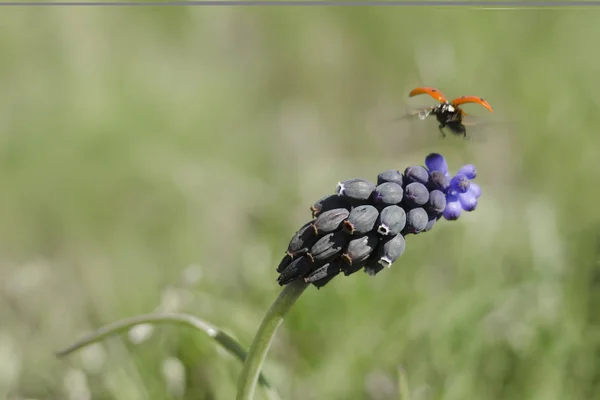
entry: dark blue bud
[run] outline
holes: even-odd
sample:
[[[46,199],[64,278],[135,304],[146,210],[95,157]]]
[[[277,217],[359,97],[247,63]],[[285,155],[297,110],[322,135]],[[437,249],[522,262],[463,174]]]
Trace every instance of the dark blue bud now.
[[[340,260],[336,260],[322,266],[309,274],[306,278],[304,278],[305,283],[311,283],[318,288],[322,287],[339,274],[341,269],[341,265],[342,265]]]
[[[439,190],[432,190],[429,195],[429,200],[427,206],[427,211],[438,214],[443,212],[446,206],[446,195]]]
[[[344,198],[335,194],[333,195],[329,195],[322,198],[311,206],[310,209],[314,218],[323,212],[328,211],[333,209],[342,208],[350,209],[350,205]]]
[[[385,239],[378,245],[377,261],[385,267],[389,267],[404,253],[406,245],[405,239],[401,233],[389,239]]]
[[[404,196],[405,204],[410,207],[419,207],[424,205],[428,202],[429,198],[429,191],[425,185],[417,182],[414,182],[407,185],[405,189]]]
[[[360,263],[365,260],[369,257],[376,247],[378,243],[378,237],[373,231],[363,236],[349,241],[347,247],[342,256],[342,258],[348,265],[352,265],[356,263]]]
[[[450,185],[450,178],[439,171],[433,171],[431,174],[427,185],[430,190],[439,190],[446,193]]]
[[[418,182],[422,184],[427,184],[429,177],[429,173],[424,167],[420,166],[411,166],[406,169],[404,173],[405,177],[405,183]]]
[[[379,216],[378,223],[376,229],[378,234],[385,236],[389,235],[394,236],[400,232],[405,226],[406,222],[406,213],[403,208],[396,205],[392,205],[384,208],[381,212]]]
[[[390,169],[383,172],[378,175],[377,180],[377,185],[379,185],[386,182],[392,182],[397,184],[403,187],[403,184],[404,178],[401,172],[397,170]]]
[[[315,234],[314,230],[311,226],[311,221],[299,229],[296,233],[291,240],[288,246],[287,250],[292,256],[298,253],[306,252],[318,239]]]
[[[362,205],[352,209],[346,221],[344,221],[344,229],[352,235],[356,235],[360,236],[367,233],[372,230],[379,215],[378,209],[370,205]]]
[[[307,255],[314,262],[328,262],[336,256],[340,254],[349,240],[343,231],[338,231],[333,233],[330,233],[319,239],[310,249]]]
[[[419,233],[425,229],[429,220],[429,216],[426,211],[422,208],[414,208],[407,212],[407,218],[406,225],[403,231],[405,233],[411,233],[415,234]]]
[[[386,182],[381,184],[376,187],[373,193],[373,200],[376,205],[393,205],[397,204],[401,202],[403,198],[403,188],[399,184],[392,182]]]
[[[320,235],[330,233],[335,231],[339,229],[342,225],[343,221],[347,219],[350,213],[350,211],[344,208],[339,208],[331,210],[322,212],[312,224],[313,229],[316,235]]]
[[[302,256],[292,261],[281,273],[277,280],[280,286],[285,285],[299,278],[304,278],[310,271],[313,265],[307,256]]]
[[[352,204],[359,204],[369,200],[376,186],[370,181],[363,179],[356,178],[340,182],[339,182],[336,188],[336,192],[338,195]]]

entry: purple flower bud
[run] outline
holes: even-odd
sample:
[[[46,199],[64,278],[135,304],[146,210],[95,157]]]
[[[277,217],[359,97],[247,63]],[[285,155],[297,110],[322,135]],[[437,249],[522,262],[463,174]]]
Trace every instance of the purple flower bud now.
[[[391,182],[396,183],[402,187],[403,187],[403,183],[404,179],[403,175],[397,170],[390,169],[383,172],[378,175],[377,180],[377,185],[379,185],[386,182]]]
[[[404,253],[406,246],[405,239],[401,233],[395,236],[382,242],[378,247],[377,260],[382,266],[389,267]]]
[[[309,274],[306,278],[304,278],[305,283],[312,283],[315,287],[320,288],[322,287],[340,273],[341,268],[341,264],[340,260],[336,260],[322,266]]]
[[[376,186],[371,182],[367,180],[355,178],[337,183],[336,193],[343,198],[350,202],[354,204],[358,204],[367,201],[371,196]]]
[[[378,238],[375,233],[371,232],[370,233],[362,237],[351,240],[341,258],[349,265],[353,265],[355,263],[360,263],[369,257],[378,244]]]
[[[329,195],[322,198],[311,206],[310,209],[314,218],[323,212],[338,208],[343,208],[350,209],[350,205],[348,203],[344,198],[339,196],[337,194],[333,195]]]
[[[311,248],[307,255],[313,262],[327,262],[342,252],[348,241],[344,231],[338,231],[333,233],[330,233],[319,239]]]
[[[403,198],[403,188],[399,184],[392,182],[386,182],[381,184],[376,187],[373,193],[373,200],[376,205],[392,205],[397,204],[401,202]]]
[[[385,236],[389,235],[394,236],[400,232],[405,226],[406,222],[406,213],[403,208],[396,205],[392,205],[384,208],[381,212],[379,216],[379,221],[376,229],[378,234]]]
[[[430,172],[437,171],[441,172],[444,175],[448,173],[448,166],[446,161],[443,156],[437,153],[430,153],[425,159],[425,163]]]
[[[344,220],[348,217],[351,212],[344,208],[335,209],[323,212],[319,215],[315,221],[311,224],[315,234],[320,235],[330,233],[336,231],[342,224]]]
[[[449,187],[450,183],[450,178],[441,172],[439,171],[433,171],[430,175],[428,186],[430,190],[439,190],[446,193]]]
[[[405,233],[411,233],[415,234],[419,233],[425,229],[429,220],[429,216],[426,211],[422,208],[416,208],[411,210],[407,214],[406,225],[403,231]]]
[[[481,195],[481,189],[479,185],[473,182],[470,182],[469,192],[473,194],[476,198],[479,198]]]
[[[307,256],[303,256],[292,261],[281,273],[277,280],[280,286],[285,285],[299,278],[302,278],[308,274],[313,264],[309,260]]]
[[[470,180],[474,179],[477,175],[475,166],[472,164],[467,164],[462,167],[458,170],[457,175],[459,174],[463,174],[464,175]]]
[[[427,206],[427,210],[434,213],[438,214],[443,212],[446,206],[446,195],[439,190],[432,190],[429,195],[429,200]]]
[[[372,230],[379,215],[378,209],[370,205],[364,205],[353,208],[344,224],[344,229],[352,235],[362,235],[367,233]]]
[[[405,202],[407,206],[412,207],[419,207],[424,205],[428,202],[429,198],[429,191],[424,184],[418,182],[414,182],[407,185],[405,189],[404,196]]]
[[[466,193],[469,188],[470,182],[466,175],[462,174],[457,174],[451,179],[450,184],[449,193],[452,195],[456,195],[460,193]]]
[[[471,192],[467,191],[466,193],[461,193],[457,196],[460,204],[463,210],[469,212],[474,211],[477,206],[478,201],[477,197],[473,194]]]
[[[460,216],[462,212],[462,207],[456,196],[451,195],[447,197],[447,204],[445,209],[443,215],[446,220],[457,220]]]
[[[424,167],[420,166],[411,166],[406,168],[404,174],[405,178],[405,183],[418,182],[422,184],[426,184],[429,179],[429,173]]]

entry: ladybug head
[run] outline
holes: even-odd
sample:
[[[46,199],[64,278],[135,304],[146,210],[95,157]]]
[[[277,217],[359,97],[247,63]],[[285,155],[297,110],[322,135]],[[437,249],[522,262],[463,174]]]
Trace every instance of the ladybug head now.
[[[449,103],[442,103],[440,107],[440,111],[445,112],[452,113],[456,111],[457,111],[456,108]]]
[[[452,114],[458,112],[459,110],[458,108],[447,102],[445,102],[436,106],[436,113],[441,114]]]

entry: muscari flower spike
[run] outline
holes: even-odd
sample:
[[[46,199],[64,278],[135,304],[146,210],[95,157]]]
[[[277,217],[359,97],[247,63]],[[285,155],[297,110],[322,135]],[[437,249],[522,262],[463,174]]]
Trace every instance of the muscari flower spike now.
[[[480,187],[472,181],[476,176],[475,166],[469,163],[460,168],[454,176],[450,174],[446,160],[439,153],[431,153],[425,159],[425,166],[409,166],[402,172],[392,169],[381,172],[374,183],[366,179],[356,178],[339,182],[333,194],[323,197],[310,207],[313,219],[302,226],[291,239],[286,252],[277,269],[279,276],[277,281],[282,286],[299,279],[312,284],[318,288],[322,287],[339,274],[349,276],[361,270],[372,276],[389,267],[403,254],[406,248],[406,237],[430,231],[440,218],[455,222],[464,211],[470,212],[476,209],[481,192]]]

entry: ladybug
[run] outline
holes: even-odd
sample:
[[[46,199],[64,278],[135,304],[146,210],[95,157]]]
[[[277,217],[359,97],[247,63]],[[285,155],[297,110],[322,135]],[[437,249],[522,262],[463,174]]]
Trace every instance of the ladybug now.
[[[466,128],[462,117],[467,115],[459,106],[466,103],[476,103],[481,105],[493,113],[493,111],[489,103],[482,98],[475,96],[463,96],[456,98],[449,102],[443,94],[437,89],[430,87],[420,87],[413,89],[409,94],[409,98],[421,94],[427,94],[440,102],[439,104],[418,112],[418,117],[423,120],[432,114],[435,115],[437,120],[440,124],[439,129],[444,138],[446,135],[443,129],[447,126],[455,135],[462,135],[466,138]]]

